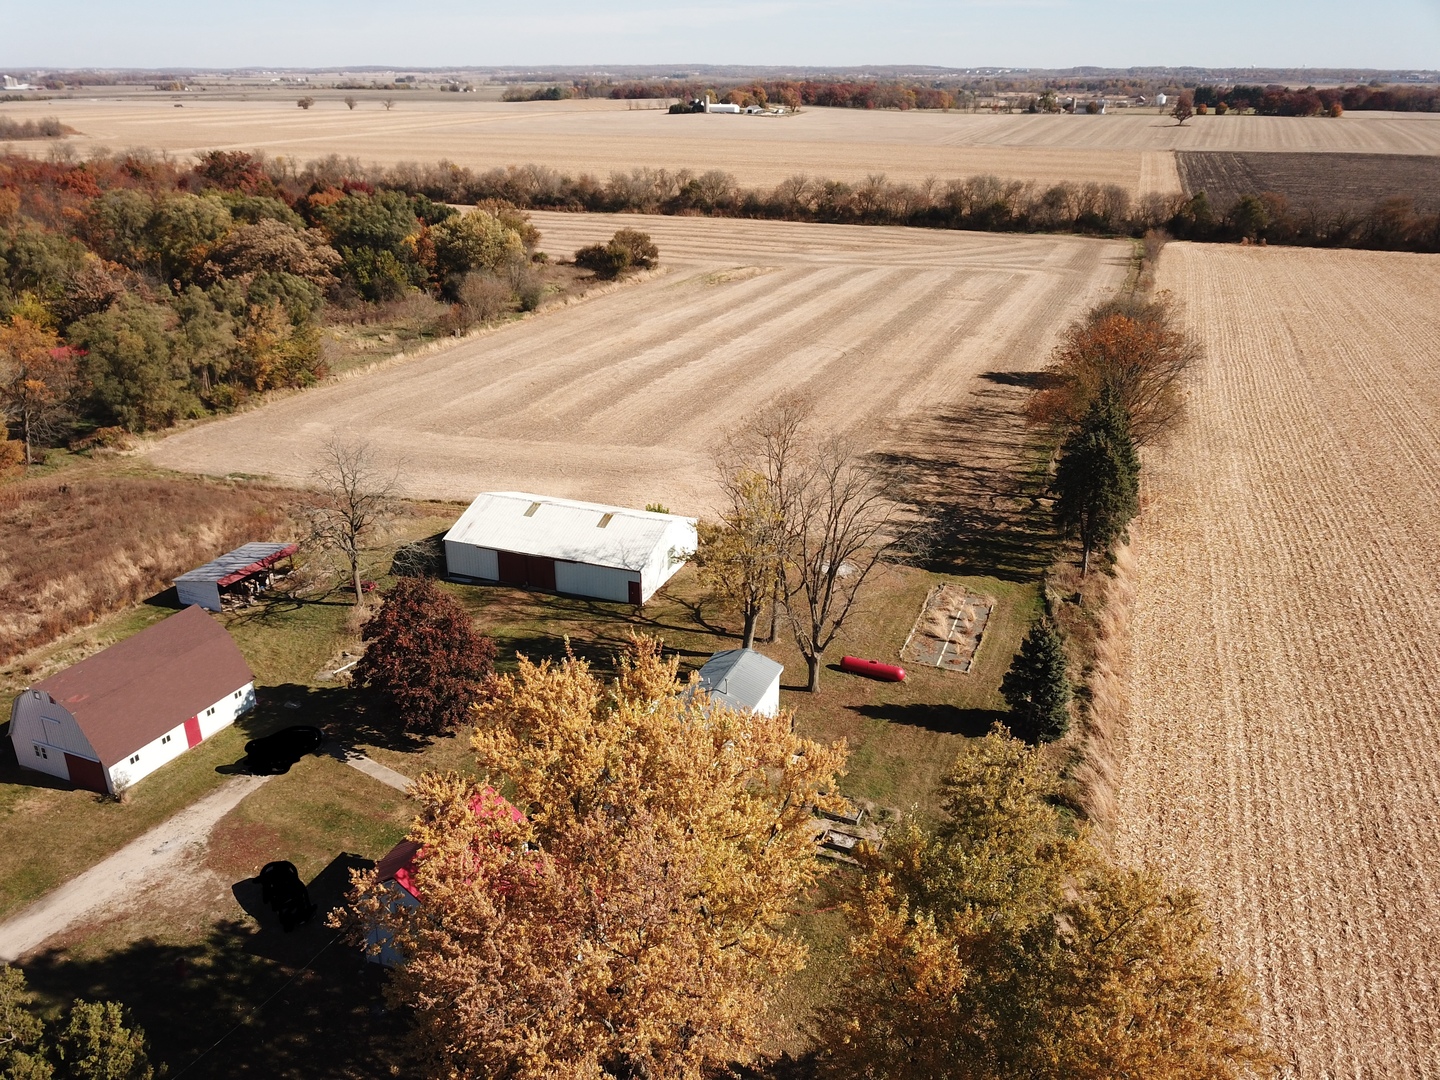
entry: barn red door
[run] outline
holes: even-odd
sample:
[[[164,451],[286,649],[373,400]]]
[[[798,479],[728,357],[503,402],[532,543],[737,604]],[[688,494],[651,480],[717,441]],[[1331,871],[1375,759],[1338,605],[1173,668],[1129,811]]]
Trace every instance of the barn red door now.
[[[530,586],[553,592],[556,588],[555,564],[553,559],[530,556],[526,556],[527,582]]]
[[[525,585],[527,581],[527,561],[525,555],[503,551],[498,551],[498,565],[499,579],[502,583],[514,585]]]
[[[628,595],[629,603],[637,607],[642,606],[641,582],[628,581]]]
[[[70,780],[77,787],[99,792],[107,792],[107,787],[105,771],[100,762],[65,753],[64,755]]]
[[[198,716],[187,719],[185,723],[185,729],[187,741],[187,747],[192,748],[196,746],[202,741]]]

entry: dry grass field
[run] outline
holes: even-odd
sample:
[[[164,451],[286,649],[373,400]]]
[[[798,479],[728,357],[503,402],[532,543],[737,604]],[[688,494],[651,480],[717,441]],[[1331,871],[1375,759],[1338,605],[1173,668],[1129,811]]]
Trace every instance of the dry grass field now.
[[[404,460],[404,485],[411,496],[468,499],[481,489],[517,489],[642,506],[658,500],[680,513],[708,510],[713,452],[740,417],[787,391],[812,397],[819,427],[862,434],[875,449],[913,446],[920,426],[968,397],[983,371],[1040,365],[1058,329],[1125,279],[1131,247],[1120,242],[1064,237],[1023,237],[887,228],[638,216],[538,214],[543,247],[558,255],[607,237],[620,225],[647,229],[658,244],[664,269],[660,274],[417,358],[393,362],[241,414],[193,427],[152,444],[148,456],[164,467],[222,475],[244,473],[303,483],[332,433],[363,434],[387,457]]]
[[[1154,109],[1117,111],[1103,117],[809,109],[794,117],[674,116],[609,100],[506,104],[470,96],[397,94],[394,111],[384,111],[375,95],[365,94],[357,110],[348,111],[338,94],[321,93],[312,110],[297,109],[294,92],[257,92],[248,100],[194,93],[65,98],[0,105],[0,115],[20,120],[54,116],[80,133],[65,140],[82,154],[97,148],[147,147],[183,156],[205,148],[258,149],[303,161],[336,153],[379,164],[446,159],[475,168],[533,163],[604,176],[638,166],[728,170],[745,185],[770,186],[797,172],[855,182],[874,172],[905,181],[987,174],[1048,183],[1069,180],[1119,184],[1136,194],[1179,191],[1173,150],[1203,150],[1440,154],[1440,117],[1417,114],[1356,113],[1337,120],[1246,116],[1197,117],[1182,128]],[[46,152],[41,143],[16,143],[31,153]]]
[[[1415,1078],[1440,1076],[1440,638],[1435,615],[1440,602],[1440,384],[1435,317],[1440,308],[1440,256],[1177,245],[1164,250],[1158,284],[1173,291],[1209,353],[1193,387],[1191,419],[1170,450],[1149,460],[1148,503],[1136,547],[1138,597],[1133,628],[1129,743],[1119,790],[1118,849],[1208,893],[1231,962],[1252,973],[1262,998],[1264,1028],[1303,1078]]]

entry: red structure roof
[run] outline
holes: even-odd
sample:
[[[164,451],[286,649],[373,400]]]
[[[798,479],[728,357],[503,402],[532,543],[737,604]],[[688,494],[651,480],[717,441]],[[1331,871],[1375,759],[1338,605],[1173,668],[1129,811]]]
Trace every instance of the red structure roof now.
[[[32,686],[69,710],[106,769],[253,681],[253,673],[227,631],[199,606],[192,606]]]
[[[418,842],[407,839],[400,842],[378,861],[376,868],[378,880],[382,882],[393,881],[417,900],[421,898],[415,883],[416,864],[424,857],[424,850]],[[491,787],[485,786],[473,797],[470,804],[471,811],[477,819],[484,820],[505,816],[518,825],[526,820],[524,814]]]

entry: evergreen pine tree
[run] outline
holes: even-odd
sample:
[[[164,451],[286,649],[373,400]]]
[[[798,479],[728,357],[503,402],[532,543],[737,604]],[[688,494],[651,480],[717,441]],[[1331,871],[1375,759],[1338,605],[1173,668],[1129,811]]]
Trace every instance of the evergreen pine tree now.
[[[1015,735],[1033,744],[1052,741],[1062,736],[1068,728],[1071,692],[1062,634],[1048,618],[1036,623],[1029,632],[1002,683],[1001,692],[1013,713],[1012,730]]]
[[[1112,393],[1101,392],[1080,424],[1062,446],[1054,487],[1057,496],[1056,515],[1066,535],[1078,535],[1082,545],[1082,574],[1087,574],[1091,552],[1108,550],[1123,534],[1138,511],[1139,462],[1124,409]]]

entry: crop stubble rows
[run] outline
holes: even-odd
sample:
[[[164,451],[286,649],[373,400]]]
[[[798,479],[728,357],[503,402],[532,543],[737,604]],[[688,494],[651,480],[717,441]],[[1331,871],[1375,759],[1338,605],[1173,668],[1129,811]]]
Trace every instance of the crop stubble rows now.
[[[332,432],[366,434],[384,454],[406,459],[406,486],[416,496],[470,498],[477,490],[514,488],[637,505],[659,500],[677,510],[700,512],[709,506],[712,455],[739,417],[786,392],[799,391],[813,399],[819,427],[862,434],[875,447],[905,447],[921,424],[970,393],[980,372],[1039,365],[1059,327],[1124,278],[1128,248],[1120,243],[1069,237],[1014,237],[899,229],[636,216],[539,214],[544,248],[562,254],[626,226],[647,229],[658,243],[666,270],[658,276],[425,356],[384,367],[163,439],[149,453],[160,465],[202,472],[263,474],[292,481],[304,480]]]
[[[1440,658],[1440,547],[1436,509],[1440,504],[1440,379],[1433,314],[1440,309],[1440,257],[1176,245],[1163,255],[1159,284],[1174,291],[1209,353],[1194,387],[1190,422],[1172,449],[1149,460],[1148,503],[1136,548],[1139,578],[1131,661],[1131,722],[1119,796],[1118,849],[1209,893],[1229,958],[1256,978],[1266,1031],[1304,1077],[1434,1077],[1440,1073]]]

